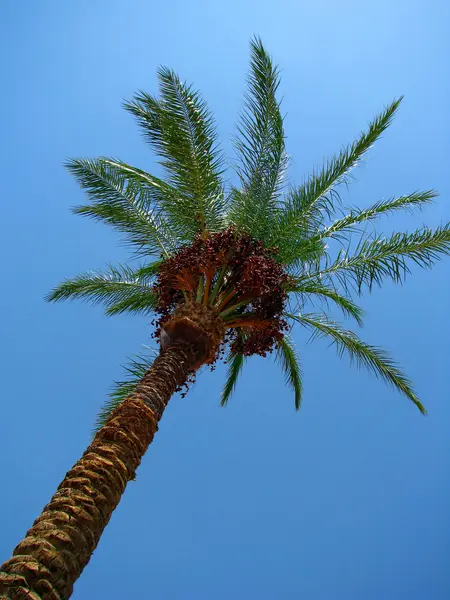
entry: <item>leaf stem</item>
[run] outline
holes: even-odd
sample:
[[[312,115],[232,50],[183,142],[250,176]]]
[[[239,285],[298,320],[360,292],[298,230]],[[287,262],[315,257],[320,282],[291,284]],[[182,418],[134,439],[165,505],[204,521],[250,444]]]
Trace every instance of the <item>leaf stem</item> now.
[[[208,274],[206,274],[206,279],[204,292],[203,297],[203,304],[206,305],[208,304],[208,299],[209,291],[211,283],[212,277]]]
[[[218,308],[220,314],[230,300],[235,296],[237,292],[233,287],[230,292],[226,293],[225,294],[223,298],[222,298]]]
[[[197,292],[196,301],[197,303],[201,303],[203,294],[204,286],[204,278],[203,273],[200,277]]]
[[[228,265],[226,263],[222,268],[220,272],[217,280],[214,286],[211,294],[209,300],[209,304],[213,304],[216,298],[225,276]]]
[[[226,309],[221,312],[220,311],[220,315],[223,319],[225,317],[241,306],[242,306],[248,303],[248,299],[243,301],[236,304],[232,305]]]

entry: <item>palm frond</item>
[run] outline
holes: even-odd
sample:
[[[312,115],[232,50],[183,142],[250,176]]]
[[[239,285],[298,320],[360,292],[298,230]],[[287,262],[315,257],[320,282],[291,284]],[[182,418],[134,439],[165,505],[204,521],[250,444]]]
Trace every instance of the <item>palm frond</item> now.
[[[102,304],[106,307],[105,314],[112,315],[128,312],[147,315],[156,307],[157,297],[149,283],[158,270],[159,262],[134,270],[123,266],[111,267],[105,272],[97,272],[83,273],[72,279],[68,279],[64,281],[45,297],[47,301],[59,301],[78,298],[89,302],[94,305]]]
[[[220,405],[225,406],[234,390],[238,379],[244,365],[245,359],[244,355],[240,353],[234,353],[230,351],[227,358],[227,366],[226,382],[222,391]]]
[[[210,111],[198,92],[181,81],[175,73],[167,68],[161,67],[158,72],[161,99],[157,100],[152,96],[142,92],[137,95],[133,101],[125,104],[125,108],[135,116],[142,127],[146,138],[162,159],[161,163],[168,172],[169,183],[177,189],[182,209],[176,212],[176,216],[191,237],[205,228],[214,232],[221,228],[225,201],[221,178],[223,159],[217,144],[216,128]]]
[[[130,271],[132,276],[142,283],[147,284],[151,282],[157,274],[164,261],[163,260],[159,260],[139,267]]]
[[[302,395],[302,375],[298,357],[296,351],[295,346],[291,338],[286,333],[281,341],[280,341],[276,351],[276,359],[280,364],[285,374],[287,384],[291,387],[294,392],[295,406],[296,410],[300,410]]]
[[[348,183],[350,172],[360,161],[363,156],[389,126],[402,98],[395,100],[379,115],[370,123],[367,131],[361,134],[357,141],[343,149],[338,155],[327,161],[319,171],[311,175],[305,184],[290,193],[284,209],[272,234],[271,245],[280,247],[280,261],[290,264],[298,260],[298,254],[304,244],[305,231],[317,229],[323,222],[324,218],[333,214],[339,201],[336,189],[339,185]]]
[[[311,295],[316,296],[327,301],[331,301],[339,307],[345,315],[349,316],[355,319],[358,325],[362,326],[364,311],[349,298],[341,294],[334,289],[326,286],[318,281],[309,281],[294,287],[289,291],[300,296],[300,304],[303,306],[307,301]]]
[[[138,247],[138,251],[148,254],[163,255],[168,256],[178,244],[170,230],[170,226],[161,214],[160,210],[155,207],[152,195],[135,182],[129,180],[118,170],[113,161],[101,158],[92,160],[86,159],[73,159],[67,162],[67,167],[77,180],[80,186],[85,189],[92,202],[91,204],[75,207],[74,213],[86,216],[108,223],[123,233],[131,244]]]
[[[371,289],[374,284],[381,285],[385,278],[389,278],[398,283],[404,282],[406,274],[410,272],[409,261],[423,268],[430,268],[434,263],[445,255],[450,255],[450,223],[435,229],[423,228],[410,233],[396,232],[385,240],[380,236],[362,240],[357,249],[356,254],[353,255],[346,251],[341,251],[333,263],[320,270],[303,274],[297,279],[297,283],[301,285],[307,281],[331,281],[336,278],[344,288],[356,287],[359,293],[365,284]]]
[[[134,393],[140,381],[153,364],[154,356],[144,355],[138,355],[130,360],[129,365],[125,367],[126,377],[124,380],[116,382],[111,391],[108,398],[103,405],[96,419],[94,434],[105,424],[113,410],[128,397]],[[156,350],[153,355],[157,355]]]
[[[351,360],[373,372],[376,376],[380,377],[393,386],[415,404],[422,414],[426,414],[425,408],[419,400],[413,389],[410,381],[390,357],[385,350],[369,345],[358,338],[354,332],[343,329],[339,324],[329,320],[324,316],[304,314],[300,315],[288,315],[301,324],[313,330],[313,336],[326,337],[331,338],[332,342],[336,344],[339,355],[348,354]]]
[[[192,212],[192,203],[191,199],[184,196],[181,190],[154,176],[141,169],[132,166],[122,161],[109,159],[101,159],[106,163],[128,182],[142,190],[162,212],[172,235],[177,241],[177,245],[191,242],[199,230],[198,222]]]
[[[276,96],[280,80],[278,68],[274,64],[264,48],[260,39],[256,38],[251,42],[251,55],[250,74],[248,80],[248,91],[245,98],[245,107],[238,126],[238,136],[235,142],[239,163],[236,168],[242,188],[239,192],[232,195],[230,218],[241,230],[245,230],[255,238],[265,240],[269,234],[273,213],[277,211],[279,194],[288,161],[285,146],[283,123],[279,103]]]
[[[390,213],[399,210],[410,210],[416,208],[422,208],[423,205],[431,203],[438,194],[433,190],[428,190],[424,192],[417,192],[404,196],[385,201],[378,202],[368,208],[363,210],[356,208],[342,218],[337,220],[329,226],[320,231],[315,238],[322,239],[329,237],[338,237],[335,235],[343,231],[351,231],[359,224],[375,219],[384,214]]]

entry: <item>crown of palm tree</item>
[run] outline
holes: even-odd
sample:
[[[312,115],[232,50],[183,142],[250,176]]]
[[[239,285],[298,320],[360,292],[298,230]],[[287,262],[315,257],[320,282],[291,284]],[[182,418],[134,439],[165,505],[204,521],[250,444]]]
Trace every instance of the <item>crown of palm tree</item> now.
[[[364,366],[398,389],[425,414],[425,409],[417,397],[409,380],[384,350],[365,343],[356,334],[327,317],[327,308],[334,305],[361,326],[363,313],[352,298],[388,279],[402,283],[412,264],[429,267],[442,256],[450,253],[450,228],[448,224],[434,230],[427,228],[381,237],[372,226],[377,218],[398,210],[419,208],[431,202],[436,194],[430,190],[381,201],[363,210],[354,208],[344,211],[336,188],[348,182],[350,172],[389,125],[401,101],[396,99],[370,123],[366,132],[311,174],[303,184],[286,190],[283,184],[288,164],[280,105],[277,96],[280,74],[258,38],[251,41],[251,60],[247,94],[235,141],[238,186],[226,186],[223,177],[225,165],[211,113],[199,93],[166,67],[159,70],[160,98],[141,92],[124,107],[135,116],[145,137],[160,158],[166,175],[164,180],[120,161],[106,158],[70,160],[66,165],[90,198],[89,204],[75,208],[74,212],[109,224],[121,232],[143,262],[140,266],[114,266],[102,272],[89,272],[65,281],[48,295],[51,301],[78,298],[105,305],[107,316],[128,313],[147,315],[157,310],[159,299],[154,284],[166,264],[184,248],[192,246],[199,234],[205,238],[229,230],[258,242],[265,249],[278,249],[273,259],[290,275],[284,279],[284,292],[288,297],[281,316],[292,326],[297,323],[311,332],[314,337],[326,337],[335,344],[339,353]],[[290,335],[285,331],[275,342],[276,356],[294,393],[296,409],[301,406],[302,379],[298,356]],[[135,389],[137,383],[151,365],[151,356],[137,356],[128,367],[129,379],[117,384],[97,420],[100,426],[114,407]],[[245,352],[235,344],[228,349],[228,373],[222,396],[222,405],[228,401],[246,360]],[[210,274],[208,301],[217,301],[224,271]],[[190,299],[202,303],[206,300],[205,280],[202,276]],[[243,340],[250,330],[240,323],[234,328]],[[342,243],[338,252],[327,246],[329,239]]]

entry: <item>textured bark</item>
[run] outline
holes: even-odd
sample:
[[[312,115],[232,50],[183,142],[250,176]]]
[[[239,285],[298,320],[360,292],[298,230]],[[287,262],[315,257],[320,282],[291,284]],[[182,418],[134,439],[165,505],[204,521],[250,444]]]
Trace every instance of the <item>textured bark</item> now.
[[[98,433],[81,458],[66,475],[52,498],[26,535],[13,552],[13,556],[0,567],[0,600],[65,600],[71,596],[74,583],[88,562],[99,541],[101,535],[121,497],[128,482],[134,478],[135,471],[153,438],[166,405],[176,388],[184,382],[194,360],[193,352],[188,345],[175,344],[158,356],[153,365],[141,381],[135,393],[114,410],[106,424]]]

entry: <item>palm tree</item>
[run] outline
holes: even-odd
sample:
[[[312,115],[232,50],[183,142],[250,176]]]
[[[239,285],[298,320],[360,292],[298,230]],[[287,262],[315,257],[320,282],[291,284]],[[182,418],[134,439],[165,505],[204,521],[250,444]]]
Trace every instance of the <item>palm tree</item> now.
[[[67,166],[91,200],[73,212],[110,224],[123,234],[135,253],[130,265],[110,267],[105,271],[85,273],[62,283],[47,298],[52,301],[78,298],[105,305],[107,315],[130,313],[154,316],[154,332],[161,350],[154,360],[145,355],[131,361],[128,380],[118,383],[100,415],[97,433],[83,456],[67,474],[52,499],[0,571],[0,599],[69,599],[74,583],[89,560],[112,513],[154,435],[170,397],[188,383],[203,365],[212,366],[223,356],[229,368],[221,402],[226,405],[249,355],[274,353],[293,391],[296,409],[301,408],[302,380],[298,356],[289,332],[295,324],[332,341],[338,350],[391,384],[425,413],[408,379],[385,351],[361,340],[357,334],[327,317],[327,306],[336,307],[360,326],[364,314],[353,298],[386,280],[402,282],[413,264],[429,268],[440,256],[450,254],[450,225],[382,236],[372,226],[377,218],[396,211],[420,208],[436,197],[433,191],[418,192],[379,202],[365,209],[344,209],[337,188],[349,181],[349,174],[390,123],[402,99],[395,100],[370,123],[366,132],[311,174],[301,186],[285,186],[288,159],[277,92],[280,74],[258,38],[251,42],[251,63],[246,100],[235,141],[237,164],[234,168],[236,185],[224,185],[224,158],[219,148],[213,118],[200,94],[165,67],[159,70],[160,98],[141,92],[125,108],[137,119],[144,135],[161,160],[167,178],[163,180],[123,162],[106,158],[70,160]]]

